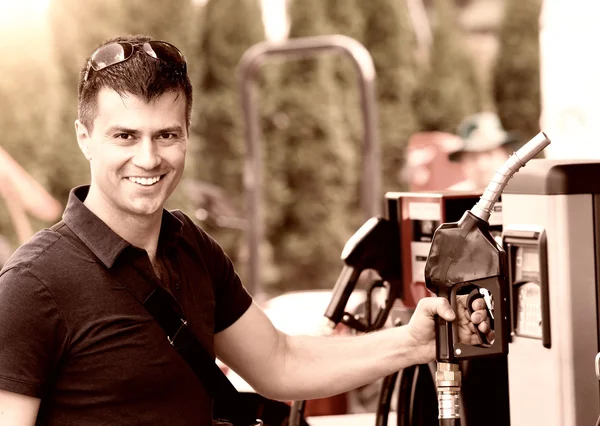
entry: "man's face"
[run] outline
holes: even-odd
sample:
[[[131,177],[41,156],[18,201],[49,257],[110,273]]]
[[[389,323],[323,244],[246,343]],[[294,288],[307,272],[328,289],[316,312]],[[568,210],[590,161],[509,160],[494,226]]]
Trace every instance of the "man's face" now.
[[[462,154],[460,159],[465,176],[470,180],[474,182],[477,188],[484,188],[488,185],[498,168],[500,168],[509,157],[507,150],[503,147],[499,147],[492,150],[480,152],[466,152]]]
[[[111,89],[103,88],[98,92],[97,105],[97,115],[94,120],[93,130],[89,132],[80,122],[76,123],[78,141],[83,152],[90,162],[92,176],[90,194],[94,200],[95,208],[101,208],[105,214],[118,217],[124,213],[137,216],[161,214],[164,203],[174,190],[183,174],[187,142],[186,115],[185,111],[186,103],[185,96],[181,93],[168,92],[149,103],[139,97],[129,94],[123,96]]]

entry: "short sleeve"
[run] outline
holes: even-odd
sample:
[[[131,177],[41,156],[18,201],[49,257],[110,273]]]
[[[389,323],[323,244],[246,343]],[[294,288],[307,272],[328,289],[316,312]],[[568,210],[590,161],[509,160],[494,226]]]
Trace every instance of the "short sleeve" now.
[[[48,290],[37,278],[25,269],[13,268],[3,272],[0,278],[0,389],[26,395],[41,398],[45,385],[51,381],[51,374],[55,370],[62,351],[62,346],[59,342],[64,341],[65,329],[61,322],[56,304]]]
[[[191,227],[183,235],[194,236],[194,241],[189,242],[194,245],[207,269],[212,283],[215,305],[214,332],[217,333],[224,330],[234,323],[245,313],[252,303],[252,298],[243,285],[234,267],[233,263],[220,246],[211,236],[199,227],[183,212],[177,210],[172,212],[176,217],[182,221],[186,227]]]

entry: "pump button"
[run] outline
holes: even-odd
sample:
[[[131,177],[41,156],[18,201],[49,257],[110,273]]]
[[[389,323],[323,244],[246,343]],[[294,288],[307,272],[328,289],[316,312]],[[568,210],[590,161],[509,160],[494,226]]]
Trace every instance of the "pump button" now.
[[[600,353],[598,353],[595,358],[595,372],[598,379],[600,380]]]

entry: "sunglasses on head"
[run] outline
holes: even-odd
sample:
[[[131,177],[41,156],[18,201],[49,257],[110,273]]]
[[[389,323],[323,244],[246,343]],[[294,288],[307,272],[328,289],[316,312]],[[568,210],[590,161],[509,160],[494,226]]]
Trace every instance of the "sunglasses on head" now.
[[[90,71],[93,70],[97,72],[111,66],[128,60],[134,53],[136,46],[141,46],[141,50],[153,58],[169,63],[182,66],[184,73],[186,70],[186,64],[185,57],[178,48],[171,44],[163,41],[150,41],[141,43],[119,42],[110,43],[100,47],[93,52],[89,60],[84,80],[85,83],[90,75]]]

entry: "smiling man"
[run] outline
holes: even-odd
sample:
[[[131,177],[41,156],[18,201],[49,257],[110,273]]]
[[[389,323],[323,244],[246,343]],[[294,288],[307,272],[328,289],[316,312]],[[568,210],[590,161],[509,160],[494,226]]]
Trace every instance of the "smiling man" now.
[[[289,336],[276,329],[245,290],[231,262],[215,241],[181,212],[162,209],[183,175],[193,94],[183,56],[175,46],[141,35],[109,40],[91,54],[80,74],[78,119],[75,124],[78,145],[90,165],[91,185],[73,188],[61,222],[39,233],[17,250],[0,274],[0,424],[4,426],[109,425],[134,425],[208,426],[212,424],[212,401],[207,390],[169,341],[158,323],[127,289],[139,285],[161,287],[169,292],[192,333],[213,357],[217,355],[258,391],[269,397],[283,400],[316,398],[337,394],[371,382],[411,364],[428,362],[434,358],[434,315],[453,320],[456,316],[445,299],[429,298],[421,301],[409,325],[353,338],[321,338]],[[463,338],[474,338],[473,322],[486,331],[481,309],[469,316],[461,309],[459,317]]]

